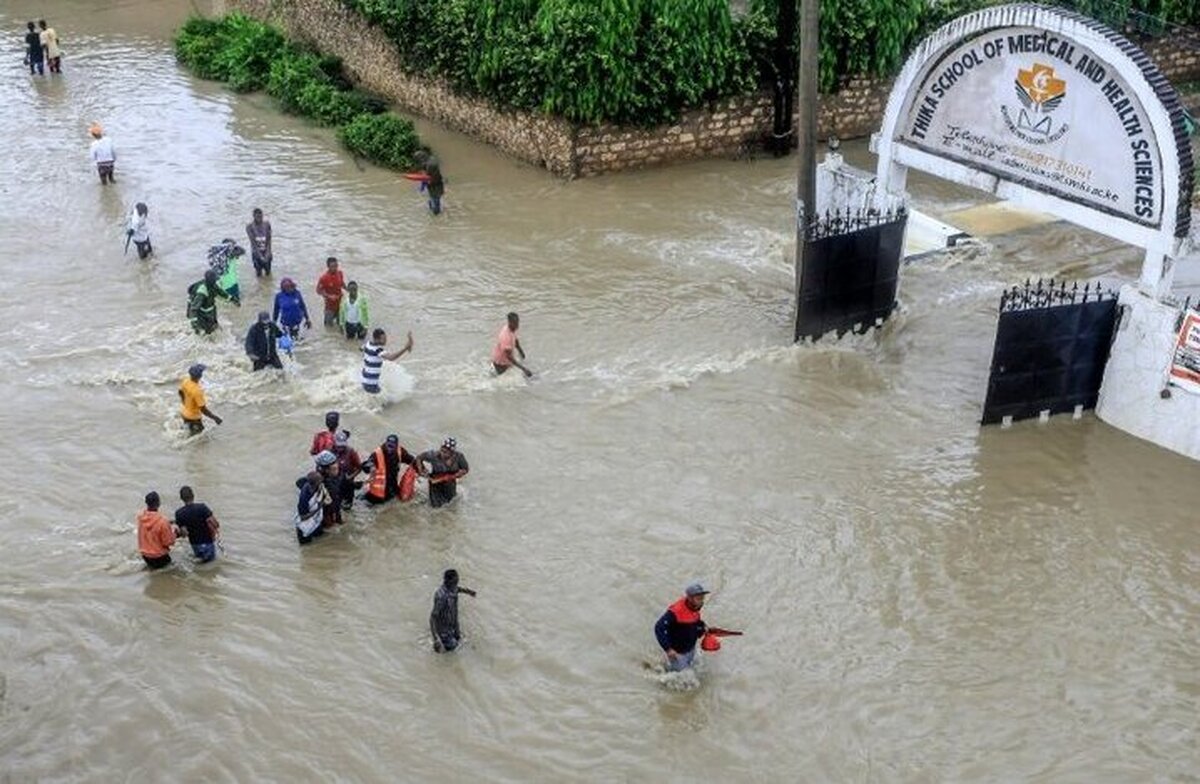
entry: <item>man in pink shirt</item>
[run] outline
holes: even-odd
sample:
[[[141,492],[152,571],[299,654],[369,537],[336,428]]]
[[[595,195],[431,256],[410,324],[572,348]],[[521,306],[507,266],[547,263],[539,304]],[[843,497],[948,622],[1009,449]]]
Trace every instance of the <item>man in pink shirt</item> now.
[[[512,366],[516,366],[522,370],[527,378],[533,377],[533,372],[519,362],[514,354],[514,349],[523,361],[526,355],[516,334],[519,328],[519,314],[510,311],[507,315],[507,322],[499,332],[492,356],[492,363],[497,374],[503,374]]]

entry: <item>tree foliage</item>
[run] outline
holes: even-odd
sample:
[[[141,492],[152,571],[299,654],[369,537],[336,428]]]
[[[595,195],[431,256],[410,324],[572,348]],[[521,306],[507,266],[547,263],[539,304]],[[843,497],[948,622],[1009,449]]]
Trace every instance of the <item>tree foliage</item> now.
[[[685,109],[713,100],[754,91],[764,65],[755,57],[769,50],[774,31],[760,11],[737,21],[731,17],[727,0],[422,0],[342,0],[348,6],[382,29],[395,43],[407,70],[444,78],[457,90],[490,98],[503,106],[557,114],[578,122],[647,125],[674,119]]]
[[[676,119],[683,110],[717,99],[746,93],[773,81],[778,0],[752,0],[747,16],[731,19],[728,0],[341,0],[393,39],[409,71],[444,78],[456,89],[491,99],[503,106],[553,113],[578,122],[647,125]],[[820,85],[832,92],[850,77],[893,75],[920,38],[955,17],[1002,0],[821,0]],[[1059,4],[1071,7],[1123,29],[1157,34],[1166,23],[1200,22],[1200,0],[1060,0]]]

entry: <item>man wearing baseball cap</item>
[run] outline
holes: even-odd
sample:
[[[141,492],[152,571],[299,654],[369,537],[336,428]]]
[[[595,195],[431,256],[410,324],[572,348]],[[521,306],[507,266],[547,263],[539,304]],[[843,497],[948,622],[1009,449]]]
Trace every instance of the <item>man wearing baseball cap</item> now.
[[[706,626],[700,615],[706,597],[710,592],[699,582],[694,582],[687,586],[683,596],[669,607],[656,623],[654,630],[658,643],[666,653],[668,671],[681,671],[693,666],[696,646],[705,633]]]
[[[364,498],[371,504],[381,504],[400,495],[400,473],[402,464],[412,466],[419,472],[421,470],[416,458],[401,445],[397,435],[391,434],[386,439],[361,466],[361,470],[369,475],[366,492]]]
[[[202,416],[206,416],[219,426],[223,420],[207,408],[205,392],[199,383],[206,366],[198,363],[192,365],[188,371],[188,377],[181,382],[178,392],[181,401],[180,412],[185,424],[188,428],[190,435],[197,435],[205,429]]]

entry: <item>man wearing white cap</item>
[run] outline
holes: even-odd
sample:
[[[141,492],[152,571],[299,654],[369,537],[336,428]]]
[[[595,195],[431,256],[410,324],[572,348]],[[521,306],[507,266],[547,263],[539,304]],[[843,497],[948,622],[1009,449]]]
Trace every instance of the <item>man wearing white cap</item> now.
[[[696,645],[706,632],[706,625],[699,615],[709,591],[699,582],[694,582],[686,587],[684,596],[671,605],[660,618],[654,627],[655,635],[667,658],[667,670],[672,671],[679,671],[692,667],[694,660]]]

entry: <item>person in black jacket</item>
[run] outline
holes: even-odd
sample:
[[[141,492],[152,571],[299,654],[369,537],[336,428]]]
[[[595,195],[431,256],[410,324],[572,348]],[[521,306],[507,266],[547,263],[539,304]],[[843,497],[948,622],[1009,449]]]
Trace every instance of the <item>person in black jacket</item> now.
[[[687,586],[684,596],[671,605],[656,623],[654,630],[657,640],[667,657],[667,670],[672,671],[680,671],[693,666],[696,646],[706,631],[706,625],[699,615],[709,591],[698,581]]]
[[[436,653],[451,652],[460,647],[462,636],[458,618],[457,594],[465,594],[473,597],[477,594],[471,589],[460,586],[458,572],[452,568],[444,572],[442,585],[435,592],[430,619],[430,625],[434,649]]]
[[[25,37],[25,41],[27,49],[25,60],[32,74],[44,75],[44,51],[39,34],[36,30],[34,22],[30,21],[27,25],[28,31]]]
[[[267,367],[282,368],[282,363],[278,354],[277,345],[278,338],[282,336],[282,332],[277,325],[273,323],[269,312],[261,311],[256,322],[249,328],[245,340],[245,350],[253,364],[253,371],[258,371]]]

